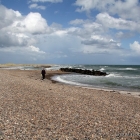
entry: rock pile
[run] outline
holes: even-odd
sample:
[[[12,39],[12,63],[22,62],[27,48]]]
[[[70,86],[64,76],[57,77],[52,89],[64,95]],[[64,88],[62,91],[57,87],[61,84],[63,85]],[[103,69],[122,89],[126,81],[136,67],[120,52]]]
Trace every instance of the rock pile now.
[[[83,74],[89,75],[100,76],[105,76],[108,74],[105,72],[97,71],[93,70],[89,70],[85,69],[86,70],[81,69],[71,68],[60,68],[61,71],[67,72],[71,72]]]

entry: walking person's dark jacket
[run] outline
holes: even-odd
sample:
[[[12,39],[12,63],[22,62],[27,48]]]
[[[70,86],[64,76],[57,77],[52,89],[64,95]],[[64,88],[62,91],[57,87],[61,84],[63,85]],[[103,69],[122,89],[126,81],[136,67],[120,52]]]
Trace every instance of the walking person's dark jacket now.
[[[45,77],[46,72],[44,68],[41,72],[42,76],[42,80],[46,78]]]

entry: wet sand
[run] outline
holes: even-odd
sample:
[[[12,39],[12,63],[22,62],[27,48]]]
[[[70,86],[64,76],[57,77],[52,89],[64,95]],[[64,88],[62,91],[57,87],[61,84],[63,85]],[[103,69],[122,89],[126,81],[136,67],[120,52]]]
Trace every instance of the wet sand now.
[[[37,70],[32,71],[22,70],[4,70],[0,69],[0,139],[7,140],[100,140],[102,139],[107,140],[116,139],[114,140],[136,139],[140,139],[140,98],[134,96],[130,94],[122,94],[117,91],[106,91],[99,89],[92,89],[73,86],[60,83],[49,80],[52,75],[57,74],[64,74],[59,71],[51,71],[47,72],[46,80],[41,80],[41,72]]]

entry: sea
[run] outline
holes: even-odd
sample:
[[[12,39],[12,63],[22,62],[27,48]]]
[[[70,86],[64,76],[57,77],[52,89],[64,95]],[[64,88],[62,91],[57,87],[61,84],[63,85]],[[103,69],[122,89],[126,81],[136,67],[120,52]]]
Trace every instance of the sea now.
[[[46,71],[52,70],[51,71],[55,70],[59,70],[61,68],[75,68],[79,69],[96,70],[102,71],[107,73],[107,75],[105,76],[97,76],[87,75],[75,73],[59,75],[56,75],[52,77],[53,80],[58,81],[63,83],[72,85],[85,87],[92,88],[96,88],[113,90],[128,91],[140,92],[140,65],[53,65],[49,68],[46,68]],[[7,69],[12,69],[31,70],[38,70],[42,68],[35,68],[31,66],[25,67],[26,66],[22,66],[18,67],[12,67]]]
[[[79,86],[94,88],[107,89],[112,90],[129,91],[140,92],[140,65],[68,65],[58,66],[60,65],[51,68],[52,70],[55,69],[62,67],[77,68],[78,69],[97,70],[102,71],[107,73],[107,75],[105,76],[96,76],[79,74],[75,73],[69,74],[59,75],[52,77],[52,79],[63,83]]]

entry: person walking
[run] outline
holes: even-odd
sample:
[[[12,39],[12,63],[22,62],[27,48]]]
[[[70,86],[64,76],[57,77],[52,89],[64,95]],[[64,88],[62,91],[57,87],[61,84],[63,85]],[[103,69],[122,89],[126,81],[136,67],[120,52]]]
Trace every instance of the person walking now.
[[[43,68],[41,72],[42,76],[42,80],[46,79],[45,78],[46,72],[44,68]]]

